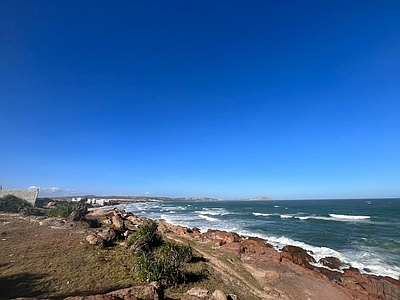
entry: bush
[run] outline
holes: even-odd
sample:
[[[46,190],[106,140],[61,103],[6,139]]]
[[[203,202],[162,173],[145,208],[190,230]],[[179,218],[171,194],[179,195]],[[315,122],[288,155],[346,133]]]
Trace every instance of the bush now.
[[[139,229],[128,238],[128,245],[130,245],[133,252],[139,254],[144,251],[144,252],[148,252],[152,251],[155,247],[162,245],[162,238],[160,234],[158,234],[157,230],[158,226],[157,223],[151,220],[146,220]]]
[[[33,209],[33,206],[27,201],[16,196],[12,195],[7,195],[1,198],[0,199],[0,211],[7,212],[16,213],[20,213],[31,208]]]
[[[192,249],[189,245],[185,245],[172,242],[167,242],[156,248],[151,252],[143,252],[135,257],[134,258],[134,269],[136,273],[136,277],[140,280],[144,280],[148,282],[157,281],[167,285],[175,285],[186,279],[185,273],[184,263],[189,262],[192,258]]]
[[[47,210],[46,215],[48,217],[54,217],[67,218],[74,221],[80,221],[85,219],[85,215],[86,215],[90,206],[89,204],[82,202],[74,202],[58,201],[55,205]]]
[[[134,256],[133,261],[135,274],[137,278],[148,282],[157,281],[167,285],[175,285],[186,278],[185,274],[184,263],[189,262],[193,256],[191,246],[180,244],[173,242],[164,242],[161,235],[157,231],[158,226],[156,222],[148,220],[133,234],[129,237],[128,242],[132,249]]]

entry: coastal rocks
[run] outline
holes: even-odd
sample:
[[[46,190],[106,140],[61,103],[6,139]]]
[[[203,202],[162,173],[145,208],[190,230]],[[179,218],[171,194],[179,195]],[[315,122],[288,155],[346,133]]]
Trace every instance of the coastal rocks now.
[[[86,237],[86,240],[89,244],[94,245],[100,244],[103,240],[103,239],[98,236],[97,235],[97,234],[92,233],[90,234]]]
[[[241,241],[241,244],[244,250],[244,252],[249,253],[253,253],[257,255],[261,255],[265,254],[269,251],[270,251],[272,247],[268,244],[266,244],[266,241],[260,238],[257,238],[251,237],[246,240]]]
[[[108,229],[103,229],[95,233],[93,233],[89,234],[86,238],[86,241],[90,244],[95,245],[106,242],[106,243],[110,243],[111,242],[116,238],[117,234],[114,229],[110,228],[106,228]]]
[[[242,241],[239,235],[235,233],[222,231],[216,230],[209,230],[201,236],[215,243],[219,243],[219,245],[223,245],[229,243]]]
[[[318,262],[322,265],[334,270],[342,270],[343,267],[350,267],[350,265],[342,262],[341,260],[335,257],[323,257],[325,258],[321,258]]]
[[[354,295],[358,294],[362,294],[368,296],[369,298],[365,297],[365,299],[375,299],[396,300],[400,299],[400,281],[389,277],[384,277],[380,276],[370,275],[361,274],[358,270],[359,269],[352,268],[345,270],[341,278],[343,285],[347,287]]]
[[[289,245],[282,247],[281,257],[290,260],[295,263],[308,269],[313,270],[314,268],[310,263],[310,262],[314,263],[316,262],[314,258],[310,255],[307,252],[307,251],[299,247],[290,245]]]
[[[89,234],[86,238],[89,244],[93,244],[94,245],[104,243],[104,242],[110,244],[114,242],[118,239],[126,240],[131,233],[137,230],[139,226],[147,219],[143,217],[136,216],[130,213],[126,213],[122,211],[114,210],[100,210],[92,211],[87,215],[87,220],[95,221],[101,224],[107,228]]]
[[[124,222],[120,215],[114,212],[114,214],[111,219],[113,227],[117,230],[120,231],[124,231]]]

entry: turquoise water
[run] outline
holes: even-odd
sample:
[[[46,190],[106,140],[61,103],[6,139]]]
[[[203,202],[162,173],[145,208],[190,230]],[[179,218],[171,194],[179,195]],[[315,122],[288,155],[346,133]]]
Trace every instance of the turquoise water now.
[[[256,236],[264,238],[278,250],[289,244],[299,246],[307,250],[311,250],[317,261],[322,257],[335,256],[366,273],[365,268],[372,274],[387,276],[399,279],[400,271],[400,199],[351,199],[347,200],[324,200],[238,201],[209,201],[205,202],[187,201],[165,202],[151,202],[121,205],[122,209],[154,219],[163,219],[173,224],[200,228],[203,232],[209,229],[217,229],[236,232],[246,236]]]

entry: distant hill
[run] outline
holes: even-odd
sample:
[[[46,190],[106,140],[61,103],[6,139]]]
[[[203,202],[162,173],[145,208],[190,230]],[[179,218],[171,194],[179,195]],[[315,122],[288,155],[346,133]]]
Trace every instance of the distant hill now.
[[[267,197],[260,196],[258,197],[250,198],[247,200],[256,201],[261,201],[272,200],[271,198]]]

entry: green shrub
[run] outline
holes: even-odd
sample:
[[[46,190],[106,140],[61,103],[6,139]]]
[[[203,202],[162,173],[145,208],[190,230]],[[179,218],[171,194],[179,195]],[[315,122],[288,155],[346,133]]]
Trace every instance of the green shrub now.
[[[186,277],[185,267],[184,263],[189,262],[192,258],[192,249],[189,245],[185,245],[172,242],[167,242],[162,245],[154,249],[150,252],[144,252],[134,257],[134,270],[137,278],[148,282],[157,281],[167,285],[175,285],[182,281],[185,281]]]
[[[156,247],[162,245],[162,237],[157,231],[158,226],[157,223],[151,220],[147,220],[141,225],[137,231],[130,235],[128,239],[128,245],[130,245],[133,252],[137,254],[143,252],[147,252],[151,251]]]
[[[138,279],[149,282],[153,281],[157,281],[167,285],[175,285],[186,278],[185,274],[184,263],[188,262],[193,258],[192,249],[190,245],[179,244],[174,242],[164,242],[161,235],[157,231],[158,226],[156,222],[149,220],[144,222],[140,228],[128,238],[128,244],[131,245],[132,252],[134,255],[133,262],[135,274]]]
[[[46,216],[49,217],[54,217],[67,218],[71,220],[76,221],[84,220],[85,216],[88,212],[88,208],[90,205],[83,202],[75,202],[57,201],[55,205],[47,210],[46,212]]]
[[[7,195],[1,198],[0,199],[0,211],[5,212],[16,213],[20,213],[29,208],[33,208],[33,207],[30,203],[25,200],[20,198],[13,195]]]

